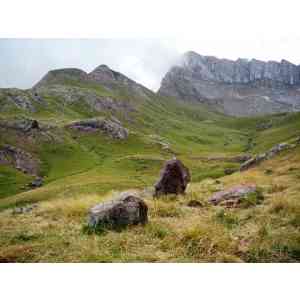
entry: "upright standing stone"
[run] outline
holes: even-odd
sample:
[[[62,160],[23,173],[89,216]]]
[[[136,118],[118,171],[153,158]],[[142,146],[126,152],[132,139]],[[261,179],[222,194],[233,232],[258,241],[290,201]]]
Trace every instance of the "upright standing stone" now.
[[[164,167],[161,172],[161,176],[159,180],[155,186],[155,196],[170,194],[182,194],[185,192],[187,185],[190,181],[190,174],[188,168],[184,166],[182,162],[175,158],[174,159],[167,161]]]

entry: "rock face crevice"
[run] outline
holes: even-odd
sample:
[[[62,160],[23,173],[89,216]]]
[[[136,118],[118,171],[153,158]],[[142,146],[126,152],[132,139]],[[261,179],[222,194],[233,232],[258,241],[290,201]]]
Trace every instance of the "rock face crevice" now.
[[[234,61],[226,59],[221,59],[211,56],[203,56],[193,52],[188,52],[182,56],[181,63],[177,66],[173,66],[163,79],[158,94],[165,96],[171,96],[186,101],[204,102],[210,105],[218,111],[231,115],[243,116],[295,111],[300,109],[300,66],[295,65],[285,60],[279,62],[271,61],[265,62],[254,59],[251,60],[241,59]]]

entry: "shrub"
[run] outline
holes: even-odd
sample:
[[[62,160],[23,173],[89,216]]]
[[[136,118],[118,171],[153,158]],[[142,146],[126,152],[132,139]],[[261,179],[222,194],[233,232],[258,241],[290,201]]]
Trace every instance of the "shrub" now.
[[[218,210],[214,216],[214,219],[218,222],[222,224],[226,227],[230,229],[231,229],[239,224],[239,218],[233,213],[228,211],[224,211],[226,210],[222,208]]]
[[[263,202],[264,198],[263,194],[261,189],[258,188],[256,191],[249,193],[243,197],[241,199],[240,205],[242,208],[246,208],[257,205],[261,204]]]

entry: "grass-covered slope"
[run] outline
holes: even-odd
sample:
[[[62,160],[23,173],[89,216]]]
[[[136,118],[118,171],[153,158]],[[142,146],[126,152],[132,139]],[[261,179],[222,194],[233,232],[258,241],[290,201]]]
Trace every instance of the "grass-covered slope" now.
[[[91,79],[86,74],[73,69],[66,75],[56,71],[45,78],[32,90],[0,90],[0,121],[5,122],[25,117],[38,120],[43,129],[25,133],[14,129],[0,128],[0,147],[7,144],[20,148],[29,153],[40,162],[40,174],[44,179],[44,186],[31,190],[27,185],[34,178],[8,165],[0,165],[0,226],[2,234],[0,240],[0,260],[5,261],[257,261],[298,261],[299,242],[297,235],[299,212],[297,199],[298,181],[299,147],[271,161],[265,162],[258,168],[224,177],[226,169],[237,170],[240,164],[230,159],[242,154],[254,154],[262,152],[281,142],[291,141],[300,135],[300,114],[285,114],[253,118],[232,118],[213,112],[204,106],[182,103],[171,98],[161,97],[123,77],[122,83],[111,81],[110,77],[101,83]],[[145,227],[131,228],[120,233],[110,232],[102,236],[88,235],[83,232],[88,208],[96,203],[105,199],[116,191],[131,189],[143,189],[154,184],[165,161],[175,155],[191,170],[192,183],[186,196],[173,199],[164,199],[154,202],[148,197],[146,201],[150,208],[150,223]],[[214,191],[231,184],[250,181],[262,186],[267,199],[262,206],[225,213],[206,204],[207,197]],[[100,116],[106,118],[117,118],[129,131],[129,138],[122,140],[116,140],[100,132],[82,132],[70,129],[67,125],[72,122]],[[39,204],[29,213],[17,215],[13,214],[15,208],[33,203]],[[189,208],[185,205],[192,197],[204,202],[204,209]],[[282,209],[274,208],[284,192],[288,200]],[[265,233],[259,241],[258,235],[265,230],[269,234]],[[221,178],[222,184],[216,183],[215,178]],[[264,171],[270,168],[272,174]]]
[[[97,194],[95,187],[83,194],[73,193],[58,193],[43,201],[29,213],[14,215],[10,209],[2,210],[0,221],[1,233],[0,261],[36,262],[132,262],[137,261],[152,262],[295,262],[300,260],[300,242],[299,227],[300,205],[299,200],[300,152],[297,148],[244,173],[238,173],[222,178],[219,182],[209,179],[190,185],[185,196],[163,198],[156,200],[144,195],[149,208],[149,223],[145,226],[130,227],[120,232],[108,231],[101,234],[89,234],[85,231],[86,213],[89,208],[100,201],[113,197],[117,191],[108,193],[104,197]],[[213,192],[238,183],[255,183],[259,185],[265,197],[263,203],[252,207],[229,210],[209,205],[207,199]],[[204,206],[199,208],[193,208],[186,206],[189,200],[199,200]],[[41,194],[46,187],[36,192]]]

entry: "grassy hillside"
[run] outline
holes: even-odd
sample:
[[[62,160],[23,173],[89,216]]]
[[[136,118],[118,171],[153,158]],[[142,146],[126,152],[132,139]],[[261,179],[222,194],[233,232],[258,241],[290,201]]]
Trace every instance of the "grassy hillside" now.
[[[34,178],[6,165],[0,165],[0,226],[2,234],[0,238],[0,261],[294,261],[299,260],[299,204],[297,198],[300,163],[299,148],[284,153],[279,157],[245,173],[238,173],[224,177],[226,169],[237,170],[240,164],[229,159],[245,153],[254,154],[262,152],[281,142],[291,141],[300,135],[300,114],[285,114],[253,118],[239,118],[229,117],[210,111],[207,107],[179,102],[173,99],[160,97],[149,91],[134,87],[115,86],[111,88],[94,83],[63,78],[49,85],[43,86],[36,91],[0,91],[0,100],[3,105],[0,115],[2,121],[13,120],[24,117],[38,120],[45,130],[22,133],[14,129],[0,128],[0,146],[7,144],[21,148],[40,161],[40,174],[45,179],[42,188],[30,189],[27,185]],[[154,201],[146,195],[146,201],[150,208],[150,223],[145,227],[138,226],[122,232],[107,232],[102,235],[89,235],[83,231],[88,208],[122,190],[133,189],[142,190],[154,184],[165,161],[174,155],[181,159],[191,172],[192,182],[186,196],[169,198]],[[244,210],[224,211],[208,205],[207,198],[214,191],[239,182],[254,182],[263,188],[266,199],[263,205]],[[98,116],[118,118],[130,132],[127,140],[116,140],[100,132],[81,132],[65,127],[72,122]],[[7,93],[21,96],[29,101],[33,108],[25,109],[16,106],[7,97]],[[15,207],[23,207],[34,203],[38,205],[30,213],[14,214]],[[188,208],[185,203],[194,198],[203,202],[204,208]],[[42,100],[37,102],[35,92]],[[288,201],[282,202],[283,193]],[[221,183],[217,183],[216,178],[221,178]]]
[[[224,177],[220,182],[210,179],[189,185],[187,196],[171,197],[154,200],[148,197],[144,197],[150,209],[150,221],[145,227],[141,226],[132,227],[120,232],[108,231],[101,234],[88,234],[85,230],[86,211],[93,205],[113,196],[117,191],[100,196],[94,188],[80,195],[76,192],[59,193],[42,202],[28,214],[14,215],[10,209],[2,210],[0,219],[1,235],[0,260],[4,261],[37,262],[41,261],[54,262],[129,262],[136,261],[159,262],[276,262],[294,262],[300,260],[300,242],[299,227],[300,205],[299,201],[300,151],[296,149],[271,161],[267,161],[258,168]],[[206,200],[213,192],[233,184],[255,182],[262,188],[265,198],[263,204],[245,209],[226,210],[209,205]],[[186,203],[193,198],[204,203],[202,208],[189,208]],[[44,197],[46,187],[34,192]],[[51,183],[46,189],[51,190]],[[271,174],[265,171],[272,170]]]

